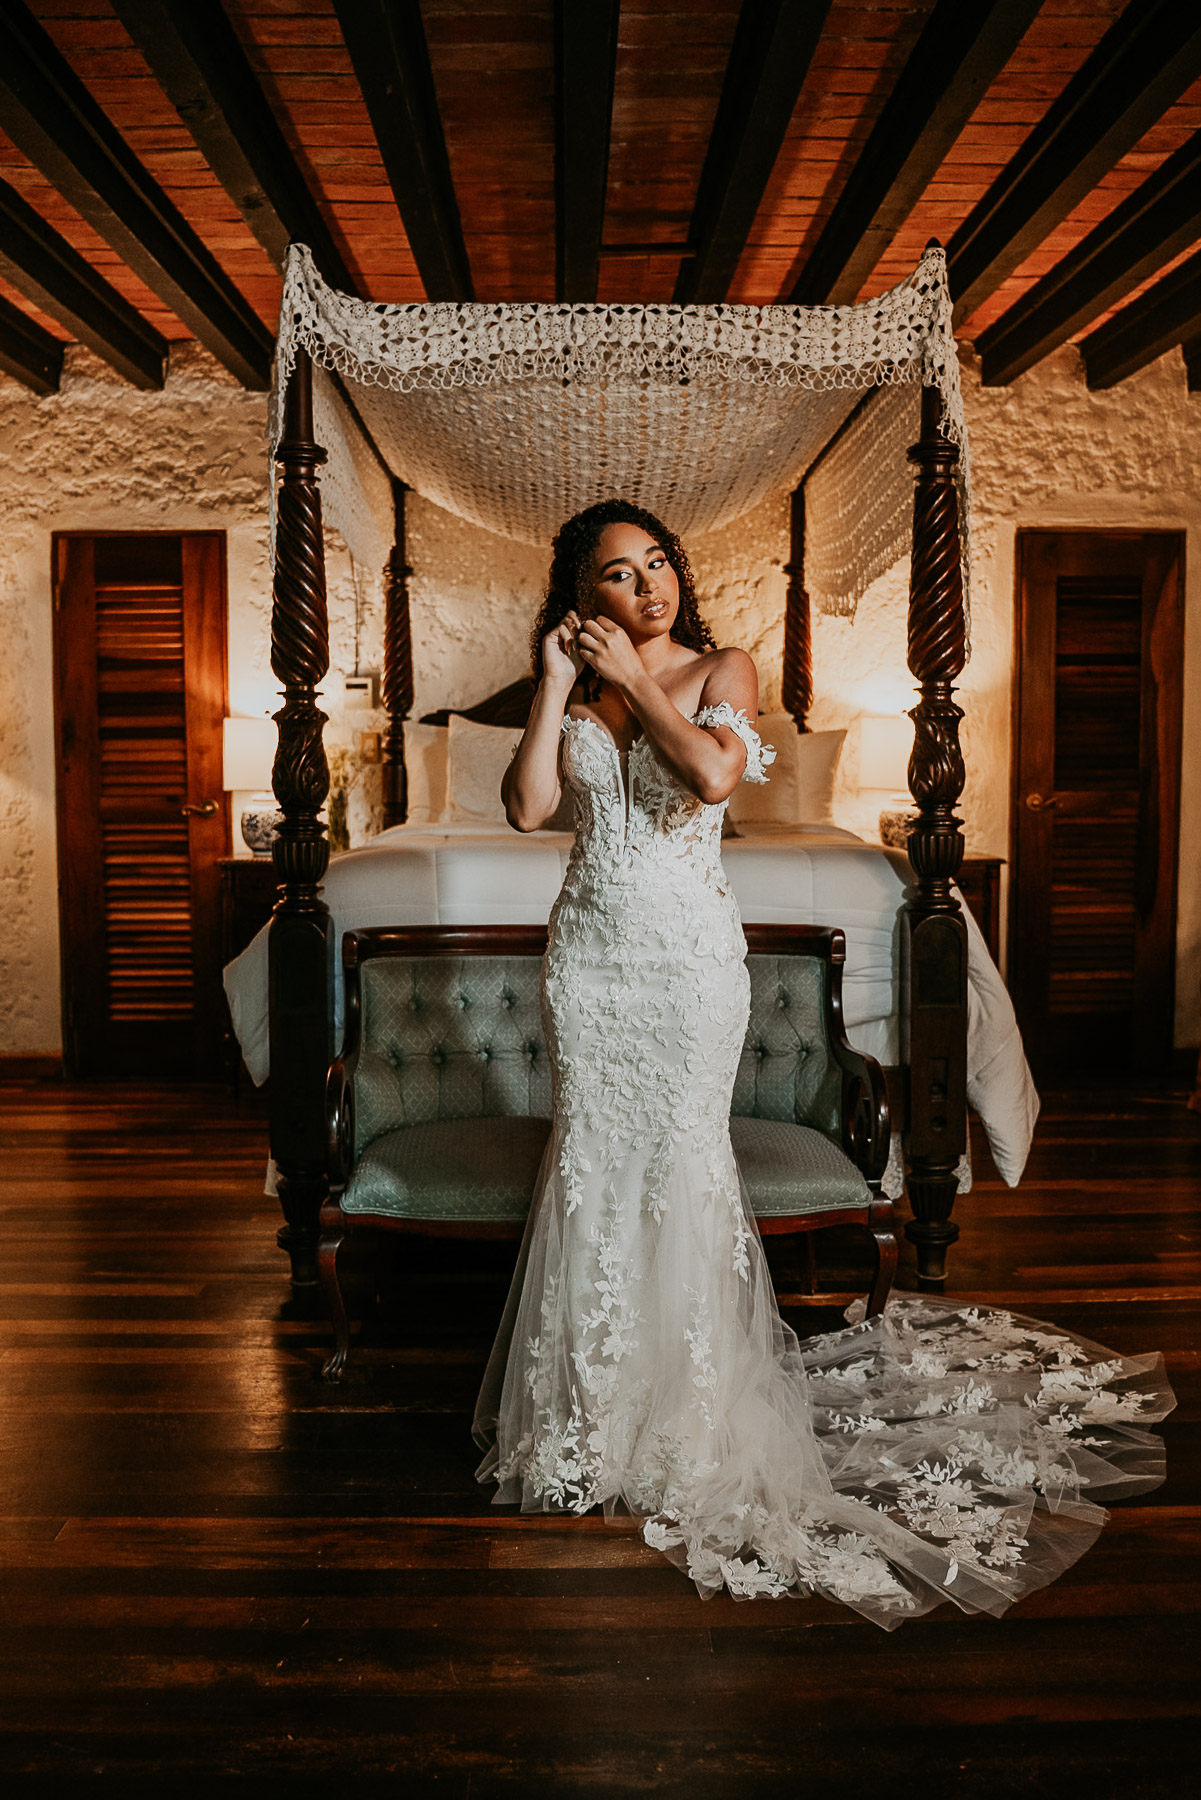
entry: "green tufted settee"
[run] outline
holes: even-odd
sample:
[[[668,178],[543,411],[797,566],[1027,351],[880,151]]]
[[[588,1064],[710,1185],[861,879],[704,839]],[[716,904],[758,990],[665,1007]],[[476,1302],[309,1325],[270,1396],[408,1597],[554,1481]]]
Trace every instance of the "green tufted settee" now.
[[[330,1070],[327,1092],[331,1195],[322,1213],[318,1261],[335,1328],[336,1347],[323,1372],[329,1381],[342,1378],[349,1349],[349,1323],[338,1268],[338,1250],[350,1231],[387,1228],[443,1235],[520,1236],[550,1131],[551,1079],[539,1003],[540,962],[546,939],[544,928],[497,926],[470,928],[419,927],[346,932],[343,941],[346,1015],[345,1050]],[[885,1085],[880,1065],[849,1047],[842,1024],[841,977],[846,942],[838,929],[795,926],[748,926],[751,1019],[733,1090],[731,1128],[734,1151],[762,1233],[799,1232],[833,1224],[859,1223],[871,1234],[876,1258],[867,1310],[882,1310],[895,1272],[897,1249],[892,1205],[880,1192],[891,1132]]]

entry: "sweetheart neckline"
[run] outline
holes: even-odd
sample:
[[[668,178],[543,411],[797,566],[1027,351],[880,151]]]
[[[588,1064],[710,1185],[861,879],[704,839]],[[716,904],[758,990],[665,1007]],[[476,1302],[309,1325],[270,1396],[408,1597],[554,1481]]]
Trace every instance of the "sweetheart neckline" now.
[[[644,730],[631,743],[629,747],[623,750],[609,731],[600,721],[590,716],[576,717],[565,715],[562,727],[590,725],[596,730],[619,758],[629,756],[635,749],[649,741]],[[702,712],[710,709],[703,706],[691,715],[681,715],[690,723],[695,723]]]

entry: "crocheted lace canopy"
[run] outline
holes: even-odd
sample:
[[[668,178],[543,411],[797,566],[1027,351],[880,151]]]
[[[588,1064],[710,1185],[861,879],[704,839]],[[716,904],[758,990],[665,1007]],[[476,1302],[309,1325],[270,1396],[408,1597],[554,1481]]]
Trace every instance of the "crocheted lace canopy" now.
[[[393,474],[437,504],[490,531],[546,545],[564,519],[595,500],[617,495],[649,507],[681,536],[726,526],[776,490],[795,486],[865,391],[877,387],[908,389],[865,408],[821,470],[821,504],[810,494],[806,565],[811,594],[824,610],[850,612],[867,583],[906,552],[913,483],[903,450],[916,433],[918,384],[936,384],[942,396],[942,429],[961,449],[962,498],[966,501],[966,439],[943,251],[928,249],[907,281],[869,302],[843,307],[612,305],[371,304],[338,292],[323,283],[305,246],[292,246],[286,266],[272,401],[272,451],[278,440],[282,391],[301,347],[319,370],[336,370],[354,389],[354,402]],[[314,398],[316,435],[330,455],[323,479],[326,514],[360,562],[380,567],[392,540],[391,486],[329,381],[317,378]]]

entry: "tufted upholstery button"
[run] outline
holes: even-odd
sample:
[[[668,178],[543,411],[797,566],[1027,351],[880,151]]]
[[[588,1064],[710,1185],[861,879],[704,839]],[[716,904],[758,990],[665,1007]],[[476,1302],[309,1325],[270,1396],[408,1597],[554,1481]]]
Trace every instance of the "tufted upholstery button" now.
[[[430,1052],[430,1059],[436,1066],[440,1066],[445,1063],[446,1059],[445,1050],[440,1044],[432,1048]]]
[[[537,1057],[539,1053],[539,1045],[535,1042],[531,1041],[526,1046],[526,1054],[532,1063]]]
[[[470,996],[466,993],[461,991],[458,996],[458,1004],[461,1010],[466,1010],[471,1006],[472,1002]]]
[[[482,1061],[487,1061],[491,1060],[493,1054],[491,1045],[481,1045],[478,1052],[479,1056]]]
[[[762,1042],[754,1044],[753,1049],[757,1060],[762,1061],[767,1053],[765,1045]]]
[[[782,990],[779,995],[777,1004],[779,1009],[784,1010],[788,1009],[791,1005],[791,996],[786,990]]]

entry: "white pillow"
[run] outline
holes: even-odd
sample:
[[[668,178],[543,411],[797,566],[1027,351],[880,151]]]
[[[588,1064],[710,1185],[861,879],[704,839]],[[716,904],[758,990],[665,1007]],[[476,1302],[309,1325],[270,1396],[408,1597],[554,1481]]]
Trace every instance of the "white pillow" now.
[[[736,827],[759,824],[833,823],[832,804],[838,765],[846,735],[845,730],[799,733],[791,714],[783,713],[760,715],[755,725],[764,743],[774,745],[777,759],[767,770],[767,784],[740,782],[729,799],[728,814]]]
[[[447,802],[448,731],[446,727],[406,721],[403,726],[404,751],[408,785],[408,803],[407,822],[417,825],[435,824],[441,821]]]
[[[452,713],[448,729],[449,746],[446,820],[459,823],[502,824],[506,822],[500,792],[501,783],[522,733],[521,728],[487,726]]]
[[[443,822],[486,825],[507,824],[500,793],[501,782],[524,729],[480,724],[451,714],[449,728],[447,807]],[[574,828],[574,814],[570,794],[565,791],[557,811],[542,829],[571,832]]]

